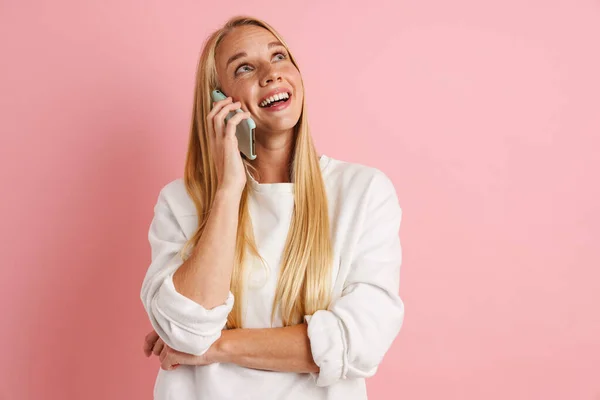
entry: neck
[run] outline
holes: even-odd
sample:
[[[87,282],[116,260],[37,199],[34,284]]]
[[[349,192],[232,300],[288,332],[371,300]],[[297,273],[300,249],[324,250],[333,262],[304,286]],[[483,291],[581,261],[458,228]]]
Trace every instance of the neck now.
[[[290,174],[293,150],[295,143],[294,130],[292,129],[282,132],[263,132],[257,131],[256,134],[255,150],[258,157],[250,163],[255,167],[258,173],[258,178],[260,183],[279,183],[290,182]]]

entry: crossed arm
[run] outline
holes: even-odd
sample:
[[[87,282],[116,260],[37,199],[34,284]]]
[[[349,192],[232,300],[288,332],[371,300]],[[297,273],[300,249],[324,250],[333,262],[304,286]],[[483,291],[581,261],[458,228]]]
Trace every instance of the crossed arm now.
[[[152,345],[146,344],[146,352],[158,353],[166,370],[177,364],[203,365],[215,362],[231,363],[250,368],[275,371],[312,373],[315,377],[317,386],[333,385],[341,379],[363,378],[372,376],[402,326],[404,315],[404,304],[398,295],[399,275],[402,256],[398,232],[402,214],[393,185],[384,175],[377,175],[371,184],[373,190],[361,215],[362,222],[350,262],[344,266],[343,289],[326,309],[305,316],[306,323],[284,328],[244,329],[222,330],[233,306],[234,298],[232,293],[214,293],[215,302],[192,298],[195,292],[205,296],[211,290],[191,290],[186,296],[176,289],[177,273],[183,267],[178,252],[185,239],[175,218],[164,199],[157,204],[155,217],[149,233],[153,253],[152,262],[142,286],[141,298],[156,333]],[[154,348],[159,336],[169,344]],[[206,273],[209,282],[216,274]],[[213,265],[207,262],[201,265]]]
[[[166,346],[154,331],[145,337],[144,350],[147,356],[154,354],[161,356],[161,368],[168,370],[173,369],[173,365],[181,364],[194,365],[205,365],[213,363],[230,363],[249,368],[273,371],[305,373],[319,373],[319,368],[313,360],[308,337],[306,323],[293,326],[281,328],[249,329],[240,329],[224,330],[218,340],[202,355],[198,356],[179,352]]]

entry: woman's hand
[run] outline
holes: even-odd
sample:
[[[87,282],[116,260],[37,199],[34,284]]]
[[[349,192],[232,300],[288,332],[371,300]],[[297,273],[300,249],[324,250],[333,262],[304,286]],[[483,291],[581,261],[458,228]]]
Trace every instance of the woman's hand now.
[[[150,357],[153,353],[156,355],[160,355],[164,343],[157,333],[153,330],[147,334],[144,340],[144,344],[143,349],[146,357]]]
[[[212,363],[207,356],[210,350],[201,356],[197,356],[177,351],[171,348],[168,345],[164,344],[163,345],[159,358],[161,362],[161,368],[165,370],[172,370],[176,368],[180,365],[189,365],[200,366],[207,365]]]
[[[231,96],[226,99],[216,102],[206,118],[207,125],[212,154],[215,158],[218,178],[218,189],[231,190],[241,193],[246,183],[246,172],[238,146],[236,134],[236,127],[241,121],[250,117],[250,112],[237,113],[225,123],[225,119],[229,112],[233,111],[241,107],[241,103],[237,102],[233,103]]]
[[[149,357],[153,354],[158,355],[161,362],[161,368],[165,370],[174,370],[180,365],[193,365],[198,366],[210,364],[214,362],[210,356],[212,353],[211,349],[201,356],[197,356],[177,351],[171,348],[159,337],[157,333],[153,330],[145,337],[143,349],[146,356]]]

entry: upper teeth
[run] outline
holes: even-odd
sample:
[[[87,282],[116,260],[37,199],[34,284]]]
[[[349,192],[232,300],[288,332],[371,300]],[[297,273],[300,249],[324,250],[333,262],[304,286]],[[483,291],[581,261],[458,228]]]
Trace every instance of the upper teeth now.
[[[277,100],[280,100],[289,98],[289,94],[287,93],[279,93],[266,99],[262,102],[260,104],[261,107],[264,107]]]

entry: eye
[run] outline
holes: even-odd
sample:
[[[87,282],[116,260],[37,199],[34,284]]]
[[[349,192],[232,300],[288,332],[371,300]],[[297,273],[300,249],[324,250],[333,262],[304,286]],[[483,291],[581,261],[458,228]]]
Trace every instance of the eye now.
[[[240,74],[241,73],[248,72],[252,70],[251,66],[247,64],[240,64],[240,65],[236,67],[234,74],[236,76]],[[282,51],[279,51],[273,54],[274,58],[278,56],[280,56],[277,61],[279,61],[287,59],[287,53]],[[250,70],[249,70],[245,68],[250,68]]]
[[[278,56],[279,55],[283,57],[279,59],[282,60],[287,58],[287,56],[285,52],[279,52],[274,54],[276,55],[274,56]]]
[[[246,68],[252,68],[247,64],[243,64],[239,66],[238,66],[235,71],[235,75],[238,75],[238,73],[246,72],[248,71],[243,69]]]

